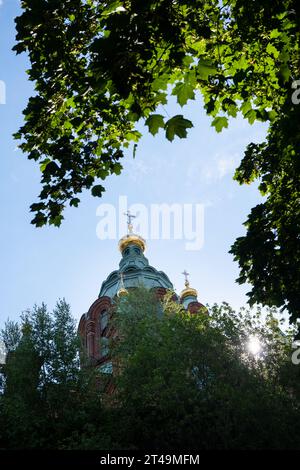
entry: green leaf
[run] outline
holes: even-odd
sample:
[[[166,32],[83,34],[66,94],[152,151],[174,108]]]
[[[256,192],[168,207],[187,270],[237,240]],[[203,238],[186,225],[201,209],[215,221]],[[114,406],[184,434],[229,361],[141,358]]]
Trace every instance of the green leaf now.
[[[216,68],[211,61],[209,61],[206,59],[200,58],[198,63],[197,70],[199,77],[205,80],[207,80],[210,75],[214,75],[218,72]]]
[[[169,79],[170,78],[166,75],[161,75],[154,79],[154,80],[152,84],[152,90],[155,91],[166,90],[168,85]]]
[[[236,69],[239,69],[246,70],[249,65],[248,61],[244,55],[243,54],[235,64],[234,64]]]
[[[252,124],[253,124],[257,116],[256,113],[256,111],[252,109],[251,110],[246,113],[245,112],[245,117],[247,118],[249,123]]]
[[[252,106],[250,101],[244,101],[241,106],[240,109],[240,110],[243,114],[244,117],[248,112],[249,111],[252,109]]]
[[[125,135],[126,140],[131,141],[138,142],[142,135],[140,132],[135,130],[127,133]]]
[[[225,116],[219,117],[221,116],[217,117],[212,121],[211,126],[215,127],[215,128],[217,132],[221,132],[224,127],[227,128],[228,126],[228,120]]]
[[[153,98],[154,104],[163,104],[163,105],[167,104],[168,100],[167,97],[167,93],[163,92],[156,92],[155,96]]]
[[[281,65],[279,69],[279,73],[282,78],[284,83],[288,82],[290,78],[291,74],[291,72],[288,66],[285,63]]]
[[[80,201],[80,199],[78,198],[73,198],[72,200],[71,198],[70,205],[71,206],[78,207],[78,205]]]
[[[269,43],[266,48],[267,53],[271,55],[275,58],[278,58],[279,54],[279,52],[276,48],[275,46],[270,43]]]
[[[69,130],[73,128],[73,127],[72,123],[68,120],[66,120],[63,125],[64,129]]]
[[[267,112],[269,120],[272,121],[274,121],[277,115],[277,112],[274,110],[269,111]]]
[[[44,172],[47,166],[51,161],[51,159],[47,158],[41,162],[40,167],[40,171],[43,172]]]
[[[181,105],[179,106],[184,106],[190,98],[191,99],[195,99],[194,87],[189,83],[187,82],[178,82],[175,86],[171,94],[177,96],[177,102]]]
[[[186,65],[184,66],[189,67],[189,65],[190,65],[194,62],[194,58],[190,55],[186,55],[183,59],[183,65]]]
[[[173,140],[176,134],[179,138],[183,138],[187,137],[187,129],[193,127],[193,125],[191,121],[184,118],[183,115],[176,115],[167,121],[165,125],[166,133],[166,137],[169,141],[173,141]]]
[[[112,172],[113,173],[117,175],[120,175],[123,168],[121,164],[120,163],[116,163],[113,165]],[[104,188],[101,190],[105,191]]]
[[[107,169],[101,168],[100,169],[94,172],[95,173],[90,173],[93,175],[91,176],[96,176],[101,179],[103,180],[109,175],[109,171]]]
[[[282,33],[278,31],[280,30],[277,29],[275,29],[271,31],[270,36],[271,39],[279,37]]]
[[[36,227],[40,227],[44,226],[47,222],[47,217],[42,213],[40,212],[39,211],[31,222],[31,224],[35,225]]]
[[[30,209],[31,212],[35,212],[40,211],[44,209],[45,209],[45,203],[41,202],[42,203],[35,203],[31,204]]]
[[[91,192],[94,197],[101,197],[104,190],[103,186],[101,185],[96,185],[92,188]]]
[[[148,126],[149,130],[149,131],[153,136],[158,133],[159,129],[165,127],[164,118],[162,115],[158,114],[151,114],[147,119],[145,123]]]
[[[72,96],[66,100],[66,106],[68,107],[75,108],[76,105],[75,104],[74,96]]]
[[[50,218],[50,224],[55,226],[58,227],[60,226],[62,221],[65,218],[61,215],[58,215],[52,218]]]
[[[199,53],[203,53],[205,52],[206,42],[204,39],[201,39],[196,41],[191,44],[191,48],[199,54]]]

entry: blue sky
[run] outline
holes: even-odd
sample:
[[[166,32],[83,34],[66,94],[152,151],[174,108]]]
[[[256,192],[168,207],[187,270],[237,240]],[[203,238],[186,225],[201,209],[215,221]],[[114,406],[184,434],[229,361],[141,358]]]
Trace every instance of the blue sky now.
[[[240,186],[231,179],[235,169],[243,155],[243,151],[248,143],[263,141],[267,128],[261,124],[250,125],[242,119],[231,120],[228,128],[218,135],[210,125],[211,119],[205,115],[200,98],[181,109],[173,101],[165,111],[170,115],[182,113],[194,122],[194,128],[190,130],[187,139],[176,139],[171,145],[161,133],[154,138],[146,132],[139,144],[136,159],[129,152],[124,162],[124,170],[120,176],[112,176],[105,182],[106,192],[102,200],[93,197],[86,192],[78,209],[66,209],[65,220],[60,229],[49,227],[37,229],[30,224],[29,205],[36,200],[40,189],[38,166],[27,159],[17,148],[17,143],[11,136],[22,123],[22,113],[28,98],[33,92],[33,84],[28,82],[26,72],[28,63],[25,55],[17,56],[11,50],[15,40],[14,18],[19,12],[19,2],[15,0],[2,0],[0,8],[0,61],[0,79],[6,83],[6,105],[0,105],[1,141],[0,203],[1,221],[0,243],[2,266],[0,277],[1,295],[0,326],[7,317],[17,320],[21,312],[43,300],[51,309],[58,298],[63,297],[71,304],[73,315],[78,319],[97,297],[102,282],[110,272],[118,267],[120,256],[117,246],[118,240],[99,240],[96,235],[96,227],[99,220],[95,213],[100,203],[110,203],[118,207],[118,196],[127,196],[129,205],[139,203],[149,206],[154,203],[205,204],[204,245],[200,251],[186,251],[185,240],[149,240],[146,255],[152,265],[166,272],[178,292],[183,288],[182,270],[187,269],[190,274],[190,283],[199,291],[199,300],[205,303],[226,301],[236,308],[245,305],[248,286],[240,286],[234,282],[238,274],[238,268],[228,251],[235,238],[245,233],[244,222],[251,208],[261,200],[256,185]]]

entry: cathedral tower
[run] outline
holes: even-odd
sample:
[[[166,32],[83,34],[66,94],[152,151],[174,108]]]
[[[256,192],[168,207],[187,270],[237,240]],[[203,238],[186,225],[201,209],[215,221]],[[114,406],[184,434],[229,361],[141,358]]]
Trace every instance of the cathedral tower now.
[[[79,333],[82,339],[86,350],[87,356],[92,363],[102,365],[107,364],[108,350],[108,341],[109,333],[108,329],[109,313],[117,298],[127,293],[129,289],[141,286],[154,290],[159,297],[163,297],[168,289],[173,290],[173,286],[167,275],[150,265],[148,260],[145,256],[146,244],[145,240],[140,236],[134,233],[131,221],[134,216],[128,211],[127,215],[128,219],[128,233],[119,240],[119,249],[121,253],[121,259],[119,263],[119,269],[111,272],[101,286],[98,298],[91,306],[86,314],[82,315],[79,324]]]
[[[145,240],[139,235],[133,232],[132,220],[135,216],[127,212],[128,222],[128,233],[119,240],[119,249],[121,253],[121,259],[119,263],[119,269],[111,272],[101,286],[98,298],[91,306],[86,314],[83,314],[80,320],[78,330],[83,342],[84,347],[88,358],[91,364],[98,365],[103,372],[111,373],[112,367],[109,357],[108,343],[111,332],[109,329],[109,316],[118,297],[127,295],[128,290],[141,286],[145,287],[150,290],[154,290],[158,298],[162,298],[165,294],[167,290],[174,290],[171,282],[166,274],[150,265],[148,260],[145,256],[146,244]],[[190,286],[188,278],[189,274],[184,270],[185,282],[185,287],[179,297],[174,293],[174,298],[183,305],[186,310],[193,314],[197,313],[199,309],[205,307],[197,299],[197,291]]]

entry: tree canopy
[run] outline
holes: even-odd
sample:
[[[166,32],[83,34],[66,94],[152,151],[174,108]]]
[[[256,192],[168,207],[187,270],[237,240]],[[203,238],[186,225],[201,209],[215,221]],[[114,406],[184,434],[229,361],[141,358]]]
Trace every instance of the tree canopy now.
[[[69,307],[65,301],[60,301],[53,312],[49,313],[45,305],[35,307],[26,315],[22,317],[21,324],[7,323],[1,334],[8,351],[6,364],[0,371],[4,385],[0,390],[0,449],[82,449],[111,450],[115,449],[154,450],[248,449],[269,449],[300,448],[299,369],[291,360],[294,329],[282,333],[280,322],[276,318],[279,313],[271,309],[265,319],[260,310],[233,311],[228,304],[214,305],[207,311],[192,315],[171,299],[171,293],[160,303],[147,289],[137,289],[118,302],[111,320],[114,333],[109,344],[112,375],[101,372],[104,368],[90,367],[84,360],[80,369],[78,359],[79,345]],[[261,344],[261,351],[254,355],[248,349],[249,338],[254,335]]]
[[[0,370],[0,374],[2,385],[0,393],[0,449],[63,449],[71,447],[76,441],[78,433],[82,429],[91,430],[93,426],[97,427],[103,417],[100,398],[95,383],[95,372],[88,369],[80,369],[79,359],[80,345],[74,321],[70,312],[70,306],[63,300],[59,300],[53,312],[48,311],[46,305],[36,306],[23,315],[20,324],[8,321],[1,333],[1,338],[6,346],[7,354],[6,363]],[[93,423],[88,423],[93,415]],[[104,434],[102,446],[106,440]]]
[[[300,444],[297,437],[294,441],[296,431],[295,420],[299,412],[298,400],[299,392],[299,368],[291,363],[292,330],[283,334],[275,310],[270,309],[265,320],[260,309],[252,311],[244,309],[237,313],[226,303],[209,307],[209,316],[205,310],[197,314],[190,314],[170,299],[172,295],[166,297],[160,310],[150,292],[141,290],[121,300],[114,320],[120,335],[112,343],[112,355],[114,363],[118,365],[115,378],[120,406],[121,430],[125,429],[122,439],[127,445],[140,449],[215,449],[242,448],[247,449],[270,448],[297,448]],[[249,339],[255,335],[261,343],[261,354],[254,356],[248,349]]]
[[[240,114],[251,123],[257,120],[269,122],[269,129],[266,141],[248,146],[234,177],[241,185],[259,179],[259,189],[265,197],[264,202],[253,208],[246,222],[246,234],[236,240],[231,250],[240,266],[239,282],[251,282],[249,300],[288,309],[293,321],[300,315],[300,241],[299,164],[300,117],[298,101],[291,98],[295,92],[294,81],[299,78],[300,68],[299,42],[300,34],[299,6],[297,0],[227,0],[223,2],[202,0],[52,0],[22,0],[23,14],[16,19],[17,43],[14,48],[17,53],[28,52],[31,64],[28,77],[35,82],[36,94],[30,98],[24,113],[25,123],[16,135],[21,141],[20,148],[40,164],[42,189],[37,203],[32,204],[33,222],[37,227],[49,223],[59,226],[63,218],[63,210],[67,203],[77,207],[81,191],[89,188],[94,196],[101,196],[105,188],[98,182],[113,173],[120,174],[124,150],[132,144],[134,154],[141,134],[137,127],[142,122],[154,136],[161,130],[171,142],[176,137],[185,138],[193,123],[180,114],[168,118],[161,110],[171,95],[175,96],[182,107],[195,98],[198,91],[202,96],[204,107],[218,133],[228,126],[228,118]]]

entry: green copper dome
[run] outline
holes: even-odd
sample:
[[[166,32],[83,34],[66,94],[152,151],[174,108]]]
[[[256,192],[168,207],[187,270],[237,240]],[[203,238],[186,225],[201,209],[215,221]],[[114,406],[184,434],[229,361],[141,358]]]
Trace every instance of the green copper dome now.
[[[138,242],[139,235],[135,235],[132,239],[127,241],[122,247],[122,258],[119,264],[119,270],[113,271],[102,284],[99,295],[99,297],[107,296],[112,299],[116,296],[120,287],[121,272],[123,275],[123,281],[125,289],[135,288],[133,287],[143,286],[149,289],[156,288],[160,288],[173,289],[173,286],[167,275],[164,272],[160,271],[149,265],[148,259],[145,257],[143,252],[144,246],[139,243]]]

